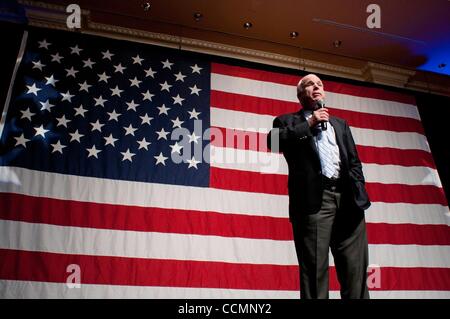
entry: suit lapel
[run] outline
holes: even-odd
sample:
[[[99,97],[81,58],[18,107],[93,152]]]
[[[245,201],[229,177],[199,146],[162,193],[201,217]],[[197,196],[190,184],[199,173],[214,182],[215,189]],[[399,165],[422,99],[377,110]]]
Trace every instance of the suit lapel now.
[[[303,110],[298,111],[300,112],[295,113],[294,118],[294,125],[296,125],[298,123],[306,121]],[[315,142],[315,138],[313,137],[309,139],[309,142],[311,147],[314,151],[317,156],[317,158],[320,162],[319,155],[319,154],[316,143]]]
[[[294,121],[293,119],[294,123],[294,126],[299,123],[306,120],[302,111],[301,110],[295,113],[294,114]]]

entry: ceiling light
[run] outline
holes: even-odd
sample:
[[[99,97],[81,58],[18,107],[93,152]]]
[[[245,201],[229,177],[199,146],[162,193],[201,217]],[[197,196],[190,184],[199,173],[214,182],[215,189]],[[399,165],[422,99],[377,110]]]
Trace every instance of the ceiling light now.
[[[341,46],[342,42],[341,40],[335,40],[333,43],[333,44],[335,48],[339,48]]]
[[[446,64],[445,63],[441,63],[438,65],[439,66],[437,67],[441,69],[446,67]]]
[[[250,29],[252,27],[252,23],[250,22],[245,22],[243,26],[245,29]]]
[[[299,33],[295,31],[291,31],[293,32],[290,32],[290,37],[293,39],[297,38],[299,34]]]
[[[146,2],[142,4],[143,10],[145,11],[149,11],[151,6],[149,2]]]
[[[203,13],[197,12],[193,15],[195,21],[198,22],[202,19],[203,15],[201,14]]]

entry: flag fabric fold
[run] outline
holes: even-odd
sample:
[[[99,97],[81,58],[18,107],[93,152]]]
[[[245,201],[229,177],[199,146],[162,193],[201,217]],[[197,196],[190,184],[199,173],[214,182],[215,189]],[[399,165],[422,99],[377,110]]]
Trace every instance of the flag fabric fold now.
[[[287,166],[282,155],[267,149],[266,138],[275,116],[297,110],[296,85],[301,76],[240,66],[239,62],[166,48],[59,31],[31,29],[27,32],[0,130],[0,296],[4,298],[299,298],[299,273],[288,215]],[[370,256],[369,283],[372,298],[450,298],[450,254],[449,209],[413,96],[377,88],[324,80],[329,113],[346,119],[351,127],[363,166],[372,205],[366,213]],[[335,276],[334,263],[330,257],[331,297],[339,298],[339,285]]]

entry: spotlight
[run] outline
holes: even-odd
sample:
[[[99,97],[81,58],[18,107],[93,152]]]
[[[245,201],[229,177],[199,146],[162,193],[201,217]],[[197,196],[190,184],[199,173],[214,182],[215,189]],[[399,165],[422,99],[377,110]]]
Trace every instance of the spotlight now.
[[[203,13],[197,12],[193,15],[195,21],[198,22],[202,19],[203,15],[201,14]]]
[[[149,2],[144,2],[142,6],[144,11],[149,11],[151,6]]]
[[[252,23],[250,22],[245,22],[243,26],[244,28],[248,30],[249,29],[252,27]]]
[[[339,48],[341,46],[342,42],[341,40],[335,40],[333,43],[333,44],[335,48]]]
[[[299,34],[299,33],[295,31],[291,31],[293,32],[290,32],[290,37],[293,39],[297,38]]]

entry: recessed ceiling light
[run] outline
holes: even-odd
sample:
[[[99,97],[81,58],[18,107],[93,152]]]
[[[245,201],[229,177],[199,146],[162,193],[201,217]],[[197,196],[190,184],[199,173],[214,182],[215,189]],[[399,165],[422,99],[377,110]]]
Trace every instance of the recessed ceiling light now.
[[[445,63],[441,63],[438,65],[439,66],[437,67],[441,69],[446,67],[446,64]]]
[[[295,31],[291,31],[293,32],[290,32],[290,37],[293,39],[297,38],[299,34],[299,33]]]
[[[335,48],[339,48],[341,46],[342,42],[341,40],[335,40],[333,43],[333,44]]]
[[[143,10],[145,11],[149,11],[151,6],[149,2],[146,2],[142,4]]]
[[[197,12],[193,15],[195,21],[198,22],[202,19],[203,15],[201,14],[203,13]]]
[[[245,29],[250,29],[252,27],[252,23],[250,22],[245,22],[243,26]]]

